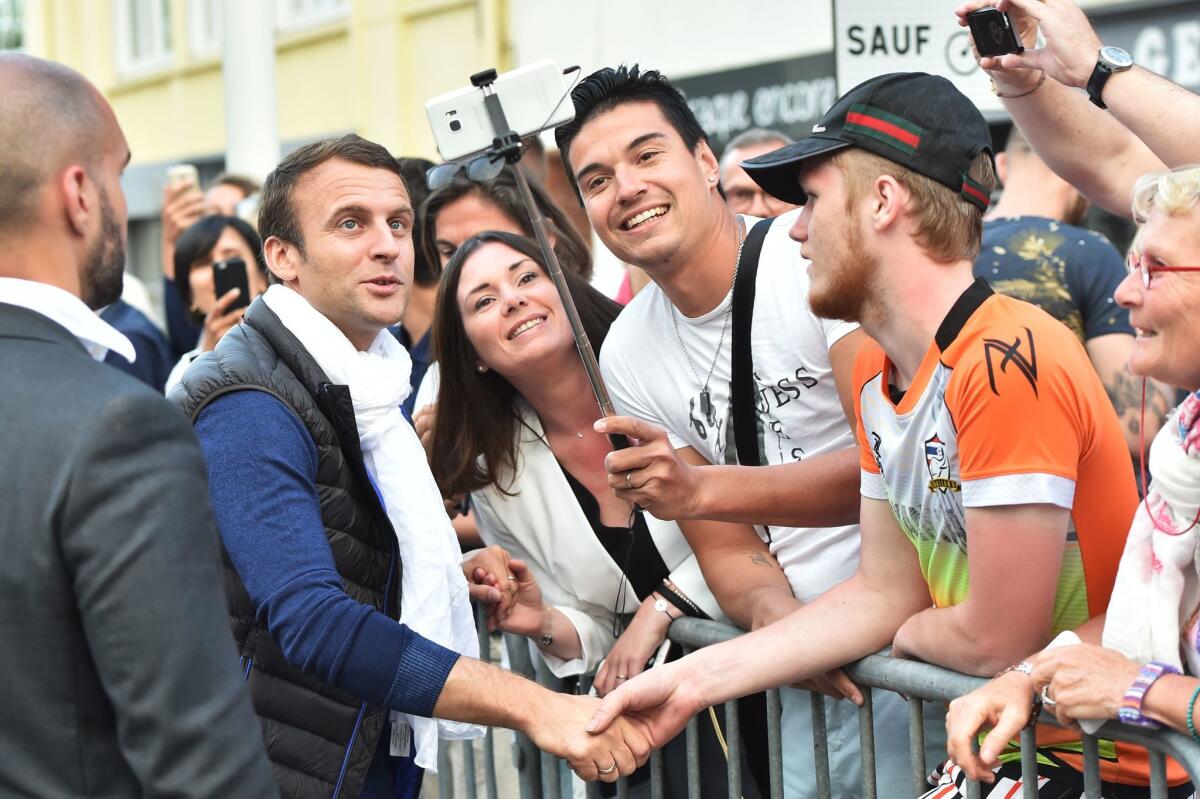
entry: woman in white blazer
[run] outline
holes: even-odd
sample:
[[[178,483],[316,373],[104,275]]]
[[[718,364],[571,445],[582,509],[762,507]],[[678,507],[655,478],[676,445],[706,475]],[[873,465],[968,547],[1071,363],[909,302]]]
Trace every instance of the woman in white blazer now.
[[[437,410],[430,449],[434,474],[446,495],[470,493],[482,539],[511,553],[510,571],[519,583],[515,602],[505,616],[494,612],[491,619],[503,630],[528,637],[554,675],[564,677],[596,673],[595,685],[601,695],[641,671],[662,643],[671,620],[686,615],[725,619],[701,575],[696,559],[676,525],[634,511],[608,488],[604,458],[613,445],[591,428],[599,414],[564,311],[536,246],[526,238],[490,231],[466,241],[443,272],[433,330],[440,365]],[[567,275],[577,306],[596,351],[620,307],[573,275]],[[619,639],[619,616],[634,615]]]
[[[427,441],[433,471],[446,497],[469,493],[483,540],[510,552],[509,575],[468,574],[478,581],[516,580],[516,599],[503,613],[494,605],[489,621],[501,629],[527,637],[552,672],[560,678],[595,673],[595,687],[601,695],[642,671],[662,644],[671,621],[684,615],[728,621],[705,584],[696,560],[677,525],[635,511],[609,489],[604,461],[613,443],[592,429],[600,415],[559,296],[532,240],[492,230],[466,240],[443,270],[433,329],[434,348],[440,365],[435,421]],[[591,344],[597,352],[620,307],[573,274],[565,276]],[[744,747],[763,756],[743,759],[742,797],[757,799],[765,779],[765,727],[753,719],[762,711],[746,704],[741,713]],[[717,728],[722,713],[717,709],[701,727],[702,780],[707,789],[726,795],[724,741]],[[686,795],[683,736],[665,747],[666,796]],[[632,796],[645,793],[644,770],[634,777]]]

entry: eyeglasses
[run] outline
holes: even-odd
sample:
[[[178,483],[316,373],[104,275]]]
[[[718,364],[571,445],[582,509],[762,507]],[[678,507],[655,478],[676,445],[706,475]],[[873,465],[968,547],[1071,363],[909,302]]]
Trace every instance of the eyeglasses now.
[[[467,178],[477,183],[487,182],[496,178],[504,168],[506,163],[503,157],[493,159],[490,155],[484,154],[463,162],[449,162],[437,165],[426,171],[426,180],[427,188],[431,191],[435,191],[447,185],[460,173],[465,171]]]
[[[1153,275],[1160,272],[1200,272],[1200,266],[1175,266],[1157,265],[1149,263],[1145,257],[1131,252],[1127,258],[1126,263],[1128,269],[1131,273],[1138,272],[1142,284],[1145,289],[1150,289]]]

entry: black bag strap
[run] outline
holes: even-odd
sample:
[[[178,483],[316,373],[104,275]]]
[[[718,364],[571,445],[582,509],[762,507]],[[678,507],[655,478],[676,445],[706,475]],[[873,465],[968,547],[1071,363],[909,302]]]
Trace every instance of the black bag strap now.
[[[736,452],[739,464],[749,466],[762,465],[758,444],[751,336],[757,274],[762,245],[774,218],[765,218],[756,223],[746,236],[733,290],[732,306],[731,401]]]

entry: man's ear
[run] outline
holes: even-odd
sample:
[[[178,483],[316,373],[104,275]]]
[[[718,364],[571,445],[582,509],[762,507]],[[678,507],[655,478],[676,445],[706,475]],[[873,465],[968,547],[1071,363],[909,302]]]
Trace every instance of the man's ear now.
[[[882,231],[891,226],[902,214],[908,199],[908,191],[893,176],[885,174],[878,177],[873,184],[873,189],[871,215],[873,227],[878,231]]]
[[[68,224],[74,232],[81,236],[86,236],[89,217],[98,211],[94,206],[99,200],[89,177],[83,167],[77,164],[72,164],[61,173],[58,183]]]
[[[707,141],[702,139],[697,143],[695,151],[695,156],[710,184],[714,184],[718,182],[720,178],[720,167],[719,162]]]
[[[284,283],[290,283],[297,278],[297,262],[298,253],[295,248],[277,237],[271,236],[264,243],[263,248],[265,261],[269,271]]]
[[[1006,153],[1002,152],[994,155],[996,177],[997,177],[1001,185],[1007,184],[1008,170],[1009,166]]]

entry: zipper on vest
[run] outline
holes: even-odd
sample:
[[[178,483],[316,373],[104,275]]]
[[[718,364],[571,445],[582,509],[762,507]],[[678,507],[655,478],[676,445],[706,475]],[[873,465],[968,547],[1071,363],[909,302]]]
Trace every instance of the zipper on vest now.
[[[363,702],[353,728],[351,737],[346,749],[344,756],[343,761],[331,799],[336,799],[339,795],[349,763],[350,757],[367,707],[367,703]]]

